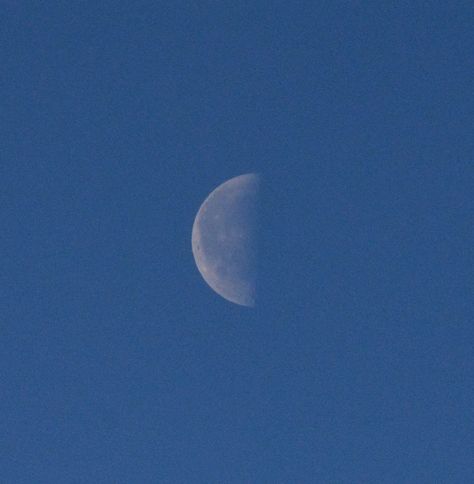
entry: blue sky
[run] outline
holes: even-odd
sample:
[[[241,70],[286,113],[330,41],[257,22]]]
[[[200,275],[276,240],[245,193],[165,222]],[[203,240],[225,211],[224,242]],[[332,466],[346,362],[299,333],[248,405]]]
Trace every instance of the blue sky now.
[[[92,482],[312,483],[473,482],[473,232],[473,5],[469,2],[60,2],[4,2],[0,45],[2,54],[0,175],[1,254],[0,331],[0,478],[13,483]],[[254,311],[230,304],[211,291],[197,272],[191,252],[191,227],[198,208],[210,191],[227,179],[251,171],[262,176],[260,301]]]

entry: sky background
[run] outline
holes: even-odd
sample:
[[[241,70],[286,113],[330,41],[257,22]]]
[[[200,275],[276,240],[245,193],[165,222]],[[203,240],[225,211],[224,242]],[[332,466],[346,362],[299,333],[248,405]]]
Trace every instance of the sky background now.
[[[0,24],[0,219],[0,481],[8,483],[474,483],[473,358],[474,179],[473,94],[474,7],[470,1],[451,2],[109,1],[3,2]],[[248,171],[262,174],[260,301],[254,310],[231,304],[211,291],[198,273],[191,252],[191,226],[201,202],[219,183]]]

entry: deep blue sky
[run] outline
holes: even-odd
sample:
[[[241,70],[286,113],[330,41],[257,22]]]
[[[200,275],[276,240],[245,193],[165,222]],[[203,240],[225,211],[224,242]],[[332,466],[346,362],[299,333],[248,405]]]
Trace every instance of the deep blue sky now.
[[[2,1],[1,27],[0,254],[0,481],[11,483],[474,483],[473,394],[474,179],[473,92],[473,2],[235,2],[119,2],[28,2]],[[210,191],[228,178],[254,170],[262,174],[262,243],[260,304],[254,311],[231,304],[210,291],[197,271],[191,253],[191,226],[198,208]]]

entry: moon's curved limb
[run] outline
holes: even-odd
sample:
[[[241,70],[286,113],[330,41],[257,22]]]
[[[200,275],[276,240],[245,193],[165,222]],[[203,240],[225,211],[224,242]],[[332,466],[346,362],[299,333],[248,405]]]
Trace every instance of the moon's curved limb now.
[[[257,260],[257,208],[259,184],[259,176],[255,174],[246,174],[231,179],[220,185],[209,195],[201,206],[194,221],[192,232],[192,249],[196,264],[202,276],[213,290],[226,299],[237,304],[254,307],[256,299]]]

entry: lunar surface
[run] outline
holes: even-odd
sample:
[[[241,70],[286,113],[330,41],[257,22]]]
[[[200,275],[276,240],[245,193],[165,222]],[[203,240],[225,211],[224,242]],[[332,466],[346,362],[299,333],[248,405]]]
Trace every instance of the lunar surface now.
[[[231,302],[245,306],[254,307],[256,300],[257,261],[257,225],[259,178],[258,174],[245,174],[231,179],[222,184],[213,191],[204,202],[200,208],[195,219],[192,232],[192,249],[196,264],[203,278],[212,289],[220,295]]]

